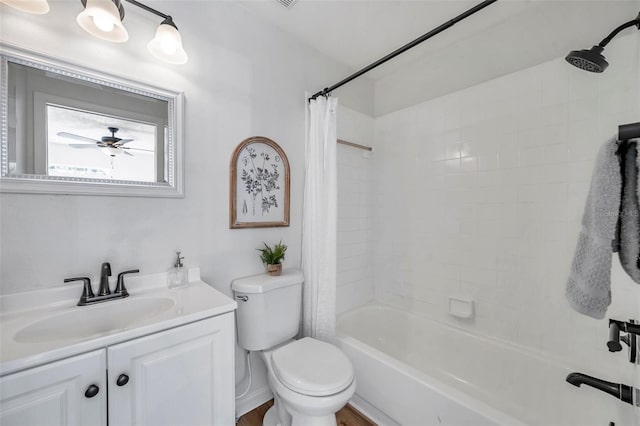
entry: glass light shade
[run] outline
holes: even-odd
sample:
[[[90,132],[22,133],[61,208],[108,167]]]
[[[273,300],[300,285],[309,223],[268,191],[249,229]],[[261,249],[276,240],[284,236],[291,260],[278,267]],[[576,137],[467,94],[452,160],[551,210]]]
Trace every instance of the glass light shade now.
[[[49,6],[47,0],[0,0],[0,2],[23,12],[34,14],[45,14],[49,12]]]
[[[120,155],[124,153],[125,152],[121,150],[116,148],[108,147],[100,147],[100,150],[106,155],[111,157],[115,157]]]
[[[152,55],[159,59],[172,64],[183,64],[187,62],[188,58],[186,53],[183,48],[180,34],[175,26],[168,24],[162,23],[157,28],[154,39],[151,40],[148,45],[148,49]]]
[[[122,23],[119,10],[115,3],[111,0],[87,0],[85,8],[77,17],[78,24],[86,31],[94,36],[107,41],[116,42],[124,42],[128,40],[128,33]]]

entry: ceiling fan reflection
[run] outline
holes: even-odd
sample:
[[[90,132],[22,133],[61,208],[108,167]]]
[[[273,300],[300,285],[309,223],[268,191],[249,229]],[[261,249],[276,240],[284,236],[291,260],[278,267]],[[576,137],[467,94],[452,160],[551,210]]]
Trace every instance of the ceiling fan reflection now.
[[[76,140],[82,143],[54,142],[57,143],[64,144],[76,149],[93,148],[100,148],[102,152],[109,156],[114,157],[123,153],[129,156],[135,156],[130,151],[154,152],[151,150],[124,146],[124,145],[135,140],[133,139],[125,139],[116,137],[115,135],[119,130],[119,128],[113,127],[108,127],[108,131],[112,134],[108,136],[104,136],[99,140],[67,132],[58,132],[57,135],[63,137]]]

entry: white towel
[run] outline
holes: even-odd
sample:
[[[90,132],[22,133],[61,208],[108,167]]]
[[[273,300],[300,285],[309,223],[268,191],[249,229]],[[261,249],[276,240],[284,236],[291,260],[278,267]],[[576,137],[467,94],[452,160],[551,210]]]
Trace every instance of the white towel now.
[[[613,138],[602,147],[598,154],[582,221],[582,228],[578,241],[571,270],[566,289],[566,297],[571,307],[580,313],[599,319],[604,318],[607,308],[611,302],[610,286],[611,278],[612,243],[615,237],[620,207],[622,182],[619,162],[616,152],[618,148],[617,138]]]

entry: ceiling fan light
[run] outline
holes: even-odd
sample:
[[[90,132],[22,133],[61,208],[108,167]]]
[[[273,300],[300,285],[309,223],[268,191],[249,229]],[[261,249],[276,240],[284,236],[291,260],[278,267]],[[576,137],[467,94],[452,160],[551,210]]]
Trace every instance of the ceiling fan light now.
[[[44,14],[48,13],[50,9],[47,0],[0,0],[0,2],[23,12],[34,14]]]
[[[155,37],[148,43],[148,49],[152,55],[161,60],[173,64],[183,64],[187,62],[188,58],[182,44],[181,36],[171,18],[172,17],[168,17],[160,24],[156,30]]]
[[[78,24],[86,31],[94,36],[107,41],[116,42],[124,42],[128,40],[128,33],[122,23],[122,19],[124,16],[124,10],[119,1],[120,0],[87,0],[82,2],[86,7],[77,17]]]
[[[99,147],[102,153],[106,155],[111,157],[115,157],[121,155],[124,151],[121,150],[117,148],[111,147]]]

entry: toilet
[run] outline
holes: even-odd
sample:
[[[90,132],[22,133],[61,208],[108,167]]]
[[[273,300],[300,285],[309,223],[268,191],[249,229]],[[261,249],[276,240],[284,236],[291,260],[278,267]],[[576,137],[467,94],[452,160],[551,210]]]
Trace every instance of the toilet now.
[[[264,274],[233,280],[232,286],[238,306],[237,315],[238,341],[242,348],[259,353],[267,368],[269,385],[274,395],[275,403],[264,416],[263,426],[336,426],[335,413],[346,405],[355,392],[356,382],[351,362],[341,350],[335,346],[309,337],[293,340],[298,335],[301,316],[303,273],[299,270],[291,269],[283,271],[279,277]]]

